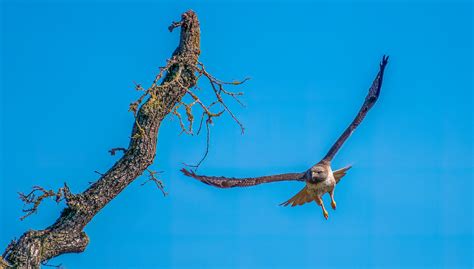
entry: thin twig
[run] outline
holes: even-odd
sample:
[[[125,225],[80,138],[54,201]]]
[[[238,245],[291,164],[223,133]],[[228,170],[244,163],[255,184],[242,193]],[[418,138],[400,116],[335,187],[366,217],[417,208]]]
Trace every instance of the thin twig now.
[[[140,185],[142,186],[149,182],[150,181],[154,182],[159,189],[160,189],[164,196],[168,195],[167,194],[164,189],[165,188],[163,182],[155,176],[157,175],[155,174],[160,174],[164,172],[160,171],[154,171],[148,168],[145,170],[149,173],[148,176],[148,180],[147,180]]]
[[[201,108],[203,112],[200,120],[198,129],[196,134],[199,135],[205,118],[206,116],[206,148],[203,156],[196,165],[185,164],[186,166],[193,167],[196,171],[206,158],[209,152],[210,138],[210,124],[212,124],[214,118],[221,116],[226,110],[234,120],[240,127],[243,134],[244,130],[244,126],[230,109],[225,102],[222,95],[226,95],[230,96],[240,104],[240,105],[245,106],[239,99],[238,97],[244,94],[241,92],[232,92],[225,89],[224,85],[240,85],[249,80],[249,78],[239,81],[228,82],[220,80],[208,73],[201,62],[194,66],[198,78],[204,75],[208,80],[214,93],[216,100],[209,105],[204,104],[196,93],[191,89],[182,85],[178,79],[176,83],[194,100],[188,104],[182,101],[173,108],[172,113],[178,118],[181,130],[181,134],[185,133],[190,135],[194,135],[193,128],[195,116],[192,113],[192,109],[195,104],[198,104]],[[189,125],[186,127],[183,121],[183,117],[179,111],[180,107],[184,107]],[[217,104],[219,104],[224,109],[219,112],[214,112],[210,109]],[[196,85],[193,89],[200,90],[200,88]]]
[[[191,167],[195,168],[192,170],[197,171],[200,166],[206,158],[209,152],[210,142],[210,126],[209,126],[212,122],[212,118],[208,118],[206,121],[206,147],[204,155],[202,157],[198,163],[194,165],[192,165],[184,163],[184,165],[189,166],[187,167]]]
[[[240,85],[249,80],[251,78],[246,78],[241,81],[227,82],[220,80],[216,78],[206,71],[205,67],[202,63],[198,63],[198,67],[196,67],[196,71],[200,74],[204,75],[208,79],[211,86],[218,101],[231,116],[234,120],[240,127],[243,134],[245,130],[243,125],[229,108],[222,98],[222,93],[230,96],[236,100],[240,105],[245,106],[237,97],[244,94],[241,92],[231,92],[225,89],[223,85]]]
[[[52,190],[47,190],[39,186],[34,186],[30,193],[26,194],[19,192],[20,199],[24,202],[25,206],[31,204],[32,206],[28,208],[21,210],[26,213],[25,215],[20,218],[20,220],[24,220],[27,217],[34,213],[36,213],[39,206],[44,199],[50,197],[55,197],[56,204],[65,198],[68,199],[71,195],[68,187],[65,183],[64,187],[59,188],[57,192],[55,192]],[[37,192],[41,193],[41,195],[37,196]]]

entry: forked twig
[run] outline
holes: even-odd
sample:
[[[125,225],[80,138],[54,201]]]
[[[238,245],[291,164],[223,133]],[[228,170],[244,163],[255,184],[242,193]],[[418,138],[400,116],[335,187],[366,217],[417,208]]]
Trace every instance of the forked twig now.
[[[147,168],[146,170],[148,173],[148,179],[140,185],[142,186],[151,181],[155,183],[156,186],[160,189],[164,196],[168,195],[167,194],[164,189],[165,188],[163,182],[155,176],[157,175],[155,174],[160,174],[164,172],[160,171],[154,171],[150,169]]]
[[[172,112],[178,119],[181,130],[181,133],[185,133],[189,135],[194,135],[193,127],[195,118],[192,112],[192,108],[197,104],[202,110],[202,114],[197,132],[195,133],[199,135],[205,118],[206,122],[206,148],[203,156],[196,165],[185,164],[186,166],[193,167],[196,171],[207,156],[209,151],[210,135],[210,124],[212,124],[214,118],[220,117],[226,110],[229,114],[240,127],[243,134],[244,130],[244,127],[227,105],[223,99],[223,95],[229,95],[241,105],[244,106],[238,97],[242,96],[243,92],[232,92],[225,89],[224,85],[240,85],[249,80],[249,78],[239,81],[228,82],[217,79],[208,72],[206,70],[202,63],[199,63],[194,67],[198,78],[205,76],[210,84],[216,99],[207,106],[192,89],[186,87],[177,80],[177,84],[185,91],[192,101],[188,103],[182,101],[173,108]],[[187,127],[184,122],[182,114],[179,111],[180,108],[184,108],[188,123]],[[218,103],[222,108],[222,110],[218,112],[214,112],[210,109]],[[199,89],[197,86],[193,89]]]
[[[183,164],[187,166],[195,169],[193,169],[195,172],[206,158],[209,152],[210,142],[210,128],[209,126],[212,122],[211,118],[208,118],[206,121],[206,146],[204,155],[202,157],[197,164],[193,165],[187,164]],[[202,126],[202,122],[201,120],[201,124]],[[201,126],[200,127],[201,129]]]
[[[20,198],[24,203],[26,207],[26,205],[33,205],[29,208],[21,210],[26,213],[25,215],[20,218],[20,220],[23,220],[32,214],[37,212],[38,207],[44,199],[50,197],[54,197],[57,204],[64,199],[69,199],[72,195],[68,187],[65,182],[63,187],[59,188],[57,192],[55,192],[52,190],[47,190],[42,187],[38,186],[33,186],[31,193],[25,194],[20,192],[18,193]],[[42,193],[39,195],[36,193]]]

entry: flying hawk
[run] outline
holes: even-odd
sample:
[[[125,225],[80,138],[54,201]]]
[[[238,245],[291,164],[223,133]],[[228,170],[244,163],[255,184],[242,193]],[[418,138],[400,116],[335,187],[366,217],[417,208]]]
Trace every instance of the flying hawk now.
[[[329,193],[331,198],[331,207],[336,210],[336,203],[334,199],[334,191],[336,185],[352,166],[348,166],[334,171],[331,168],[331,162],[335,155],[349,137],[363,120],[368,112],[376,102],[380,93],[385,68],[388,62],[388,56],[384,55],[382,59],[378,73],[370,88],[363,104],[355,118],[330,149],[324,158],[319,162],[304,172],[298,173],[290,173],[250,178],[234,178],[199,175],[185,169],[180,170],[187,176],[192,177],[206,184],[221,188],[244,187],[252,186],[266,183],[282,181],[305,181],[306,185],[303,189],[290,199],[280,205],[286,206],[290,205],[292,206],[301,205],[309,202],[314,201],[322,208],[323,214],[326,219],[328,218],[328,213],[325,208],[321,198],[324,194]]]

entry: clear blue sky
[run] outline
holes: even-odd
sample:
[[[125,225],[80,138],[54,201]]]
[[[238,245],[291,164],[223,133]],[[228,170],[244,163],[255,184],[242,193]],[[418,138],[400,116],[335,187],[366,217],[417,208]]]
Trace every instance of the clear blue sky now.
[[[118,159],[107,154],[109,148],[127,145],[133,118],[127,110],[129,103],[139,97],[133,88],[133,80],[147,86],[177,45],[178,34],[167,32],[167,26],[187,9],[194,9],[200,18],[202,34],[202,60],[216,77],[231,80],[249,76],[253,79],[239,89],[246,91],[246,109],[231,105],[248,130],[242,137],[237,125],[227,116],[218,119],[212,129],[212,143],[208,159],[200,169],[203,173],[234,176],[253,176],[271,173],[302,171],[320,159],[355,115],[376,73],[381,56],[386,53],[391,56],[379,102],[335,158],[334,167],[355,164],[336,190],[337,211],[331,211],[327,222],[315,203],[295,208],[284,208],[277,205],[296,193],[304,185],[294,182],[271,184],[245,189],[219,190],[181,176],[182,162],[192,163],[199,159],[204,149],[205,137],[179,136],[178,122],[166,119],[160,131],[157,157],[152,169],[165,171],[162,177],[170,194],[166,199],[153,185],[139,186],[146,179],[140,178],[104,209],[85,229],[91,240],[85,253],[65,255],[51,261],[72,268],[312,268],[384,267],[473,268],[473,6],[471,2],[392,1],[354,2],[235,1],[231,3],[178,1],[158,2],[105,1],[101,2],[45,1],[23,2],[3,1],[1,5],[1,50],[0,249],[28,229],[42,229],[54,221],[63,206],[50,201],[43,204],[38,213],[20,223],[22,205],[17,196],[17,191],[28,191],[34,184],[56,189],[66,180],[73,192],[80,192],[99,176],[92,171],[105,171]]]

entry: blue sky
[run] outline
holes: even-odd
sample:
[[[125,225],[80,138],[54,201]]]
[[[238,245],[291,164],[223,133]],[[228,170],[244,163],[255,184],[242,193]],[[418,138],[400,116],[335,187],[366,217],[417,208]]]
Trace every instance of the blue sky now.
[[[170,194],[166,199],[151,185],[139,186],[145,179],[139,178],[103,210],[85,229],[92,240],[84,253],[65,255],[53,260],[53,264],[62,263],[68,268],[189,268],[400,268],[472,268],[473,264],[473,7],[471,2],[394,1],[360,2],[351,1],[319,2],[262,1],[204,2],[174,1],[152,2],[105,1],[25,2],[3,1],[1,5],[0,214],[0,247],[29,229],[42,229],[54,221],[63,206],[50,201],[43,203],[38,213],[20,223],[22,205],[17,196],[17,191],[28,191],[34,184],[56,189],[66,180],[73,192],[80,192],[99,176],[93,170],[105,171],[118,159],[107,154],[108,149],[127,145],[133,118],[127,110],[129,103],[139,97],[133,89],[133,81],[148,85],[177,45],[178,34],[167,32],[167,26],[187,9],[194,9],[200,18],[202,34],[202,61],[215,76],[228,81],[249,76],[253,79],[238,89],[245,91],[246,108],[230,105],[247,128],[243,136],[229,115],[218,119],[212,129],[210,154],[199,172],[233,176],[253,176],[275,173],[303,171],[322,157],[356,113],[377,71],[379,61],[384,53],[391,56],[379,102],[334,159],[334,169],[349,164],[355,165],[336,190],[337,211],[331,211],[327,222],[315,203],[295,208],[278,207],[304,185],[294,182],[268,184],[246,189],[216,190],[179,174],[183,162],[194,163],[204,152],[205,137],[180,136],[178,121],[166,119],[160,130],[157,158],[151,168],[165,171],[162,177]],[[211,94],[203,80],[204,96]]]

